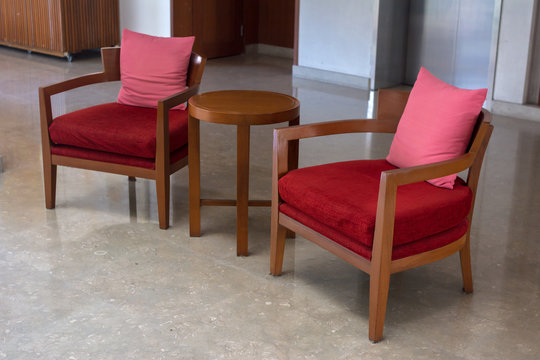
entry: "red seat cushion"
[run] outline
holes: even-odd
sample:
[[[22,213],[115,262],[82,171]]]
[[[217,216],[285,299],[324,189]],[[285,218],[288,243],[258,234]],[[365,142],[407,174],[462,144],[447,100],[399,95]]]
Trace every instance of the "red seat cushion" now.
[[[397,169],[385,160],[359,160],[321,165],[293,170],[279,180],[279,193],[285,204],[279,210],[305,224],[301,218],[304,216],[371,249],[373,241],[380,176],[382,171]],[[459,177],[453,190],[436,187],[425,182],[411,184],[398,187],[394,233],[394,247],[406,244],[449,230],[463,224],[471,208],[472,192]],[[454,241],[463,235],[465,231],[461,231]],[[334,240],[335,236],[324,234]]]
[[[280,204],[280,212],[294,219],[357,254],[371,261],[372,253],[372,248],[363,244],[356,239],[347,236],[337,230],[317,221],[291,206],[286,203]],[[392,260],[400,259],[409,256],[436,249],[452,243],[464,235],[468,229],[468,221],[466,218],[464,221],[448,230],[411,242],[402,245],[394,246],[392,252]]]
[[[155,159],[142,158],[112,153],[86,149],[63,145],[53,145],[51,148],[51,153],[55,155],[98,161],[123,165],[132,166],[154,170],[155,168]],[[170,154],[170,164],[173,164],[185,158],[188,154],[188,146],[184,144],[184,146],[175,151]]]
[[[115,103],[108,103],[87,108],[69,113],[55,118],[49,129],[52,142],[56,144],[65,145],[117,154],[154,159],[156,150],[156,129],[157,113],[156,109],[132,106]],[[187,119],[187,110],[175,110],[170,112],[169,119],[170,147],[171,153],[187,143],[188,130]]]

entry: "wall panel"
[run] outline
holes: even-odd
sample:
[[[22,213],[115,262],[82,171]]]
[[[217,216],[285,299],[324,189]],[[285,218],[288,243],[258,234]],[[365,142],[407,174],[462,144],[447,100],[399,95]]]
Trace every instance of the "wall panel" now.
[[[258,41],[259,43],[283,47],[289,48],[293,48],[294,44],[294,11],[295,4],[294,0],[259,0],[259,20]]]
[[[465,88],[488,88],[488,73],[490,61],[491,41],[495,2],[490,0],[411,0],[409,23],[408,48],[406,78],[406,84],[413,84],[422,65],[440,79],[453,85]]]

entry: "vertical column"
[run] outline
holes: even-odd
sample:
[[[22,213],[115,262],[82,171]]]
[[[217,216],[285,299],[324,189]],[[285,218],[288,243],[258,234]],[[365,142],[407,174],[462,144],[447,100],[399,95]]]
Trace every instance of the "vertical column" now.
[[[531,58],[534,29],[535,0],[517,0],[515,1],[503,1],[502,4],[497,57],[497,61],[495,69],[495,78],[493,95],[493,99],[496,100],[520,104],[524,104],[526,99],[528,80],[529,62]]]

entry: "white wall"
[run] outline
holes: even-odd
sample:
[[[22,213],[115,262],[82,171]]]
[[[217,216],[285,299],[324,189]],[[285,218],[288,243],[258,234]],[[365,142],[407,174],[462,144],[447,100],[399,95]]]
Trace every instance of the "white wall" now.
[[[509,1],[503,1],[502,7],[498,49],[496,70],[495,68],[494,100],[497,100],[521,104],[525,102],[527,93],[529,60],[532,54],[532,37],[534,28],[533,23],[534,18],[535,0],[513,0]]]
[[[124,28],[134,31],[144,33],[150,35],[167,37],[171,36],[170,11],[170,0],[119,0],[120,22],[120,31],[122,32]]]
[[[374,23],[378,2],[373,0],[300,0],[299,25],[298,66],[313,68],[368,78],[372,77],[372,61],[375,25]]]

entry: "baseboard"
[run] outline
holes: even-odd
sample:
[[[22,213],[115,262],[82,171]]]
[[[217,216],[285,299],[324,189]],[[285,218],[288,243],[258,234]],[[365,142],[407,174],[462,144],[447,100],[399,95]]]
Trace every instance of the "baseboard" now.
[[[359,89],[368,90],[370,89],[370,79],[365,77],[318,69],[303,66],[293,65],[293,77],[295,77],[325,82]]]
[[[258,43],[260,44],[250,44],[245,46],[245,50],[246,54],[259,54],[279,57],[288,58],[292,59],[294,55],[294,49],[290,48],[283,47]]]
[[[524,104],[518,104],[495,100],[493,100],[491,104],[491,110],[493,114],[501,115],[510,117],[523,119],[535,121],[540,122],[540,106]]]

